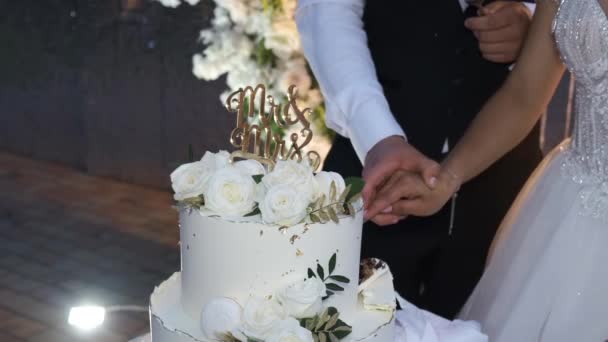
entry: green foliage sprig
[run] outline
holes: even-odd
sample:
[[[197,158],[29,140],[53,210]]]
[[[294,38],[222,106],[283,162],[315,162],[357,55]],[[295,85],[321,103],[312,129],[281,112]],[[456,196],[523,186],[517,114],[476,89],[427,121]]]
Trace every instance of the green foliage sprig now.
[[[310,268],[308,268],[308,278],[318,277],[320,279],[325,283],[326,287],[326,295],[322,299],[324,300],[332,296],[337,292],[345,291],[343,287],[337,283],[347,284],[351,281],[347,277],[340,275],[334,275],[333,273],[335,269],[337,260],[337,255],[335,252],[331,257],[328,264],[328,273],[325,277],[325,271],[323,267],[319,264],[317,264],[316,273]],[[327,282],[332,281],[334,282]]]
[[[300,321],[300,325],[306,329],[311,331],[315,342],[337,342],[341,339],[349,335],[352,331],[352,327],[347,324],[343,321],[339,319],[339,313],[337,309],[333,307],[329,307],[320,314],[315,315],[314,317],[302,319]]]
[[[355,216],[356,212],[354,205],[360,198],[364,183],[362,179],[357,177],[350,177],[345,180],[346,187],[343,192],[338,195],[336,184],[332,180],[328,197],[324,194],[319,197],[308,209],[309,211],[308,216],[313,223],[324,223],[331,221],[335,223],[339,223],[339,215],[347,215],[353,217]]]

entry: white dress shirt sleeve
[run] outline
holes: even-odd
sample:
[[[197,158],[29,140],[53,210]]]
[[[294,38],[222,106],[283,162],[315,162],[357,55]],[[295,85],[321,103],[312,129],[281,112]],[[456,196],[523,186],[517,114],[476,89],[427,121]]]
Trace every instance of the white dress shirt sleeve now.
[[[327,125],[338,133],[349,138],[360,160],[364,162],[367,152],[379,141],[390,136],[397,135],[405,137],[405,133],[393,116],[376,75],[375,67],[367,43],[367,38],[363,26],[362,17],[364,6],[364,0],[299,0],[296,19],[305,55],[321,88],[325,100]]]

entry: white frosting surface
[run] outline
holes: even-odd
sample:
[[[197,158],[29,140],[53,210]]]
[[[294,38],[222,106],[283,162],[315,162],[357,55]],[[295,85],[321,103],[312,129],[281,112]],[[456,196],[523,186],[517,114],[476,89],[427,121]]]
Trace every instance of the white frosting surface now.
[[[311,268],[316,271],[317,261],[323,266],[327,277],[329,259],[337,252],[337,261],[334,275],[341,275],[350,279],[350,284],[339,284],[344,287],[344,292],[338,292],[323,303],[337,308],[345,321],[353,321],[355,317],[349,316],[356,311],[361,238],[362,234],[362,212],[358,213],[355,218],[343,217],[338,224],[331,222],[323,224],[300,224],[285,229],[254,222],[232,222],[215,217],[205,217],[194,211],[181,211],[180,217],[181,257],[182,262],[181,273],[181,305],[192,320],[198,321],[202,309],[207,302],[216,297],[230,297],[243,304],[250,296],[264,297],[275,294],[277,290],[291,283],[295,280],[307,277],[307,269]]]

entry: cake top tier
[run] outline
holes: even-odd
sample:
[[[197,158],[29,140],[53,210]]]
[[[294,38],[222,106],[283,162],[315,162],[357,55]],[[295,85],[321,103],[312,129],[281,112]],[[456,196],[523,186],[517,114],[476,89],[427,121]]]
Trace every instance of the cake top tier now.
[[[206,152],[201,160],[181,165],[170,175],[178,208],[186,210],[199,210],[203,216],[217,216],[233,221],[261,222],[269,225],[290,226],[303,222],[322,223],[329,221],[338,222],[341,216],[353,216],[361,207],[360,192],[364,182],[359,178],[344,178],[337,173],[321,171],[315,174],[311,165],[306,159],[301,161],[291,160],[278,160],[272,169],[253,159],[248,160],[232,161],[229,152],[221,151],[217,153]]]

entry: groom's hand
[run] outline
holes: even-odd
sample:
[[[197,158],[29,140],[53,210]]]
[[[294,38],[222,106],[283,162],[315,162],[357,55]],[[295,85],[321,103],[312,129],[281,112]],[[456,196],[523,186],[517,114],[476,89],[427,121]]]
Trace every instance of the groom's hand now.
[[[377,143],[367,154],[363,171],[363,177],[365,181],[365,185],[362,192],[366,210],[365,217],[366,220],[376,216],[380,212],[387,208],[382,208],[374,207],[372,211],[367,210],[375,200],[377,193],[385,182],[398,170],[404,170],[414,172],[420,174],[428,186],[432,188],[435,184],[440,169],[439,164],[420,153],[414,147],[407,143],[403,137],[397,136],[390,136]]]
[[[465,21],[465,26],[469,29],[473,31],[479,42],[479,48],[484,58],[492,62],[501,63],[512,63],[517,59],[521,50],[531,22],[532,14],[530,10],[521,2],[508,1],[496,1],[480,9],[479,16],[470,18]]]

